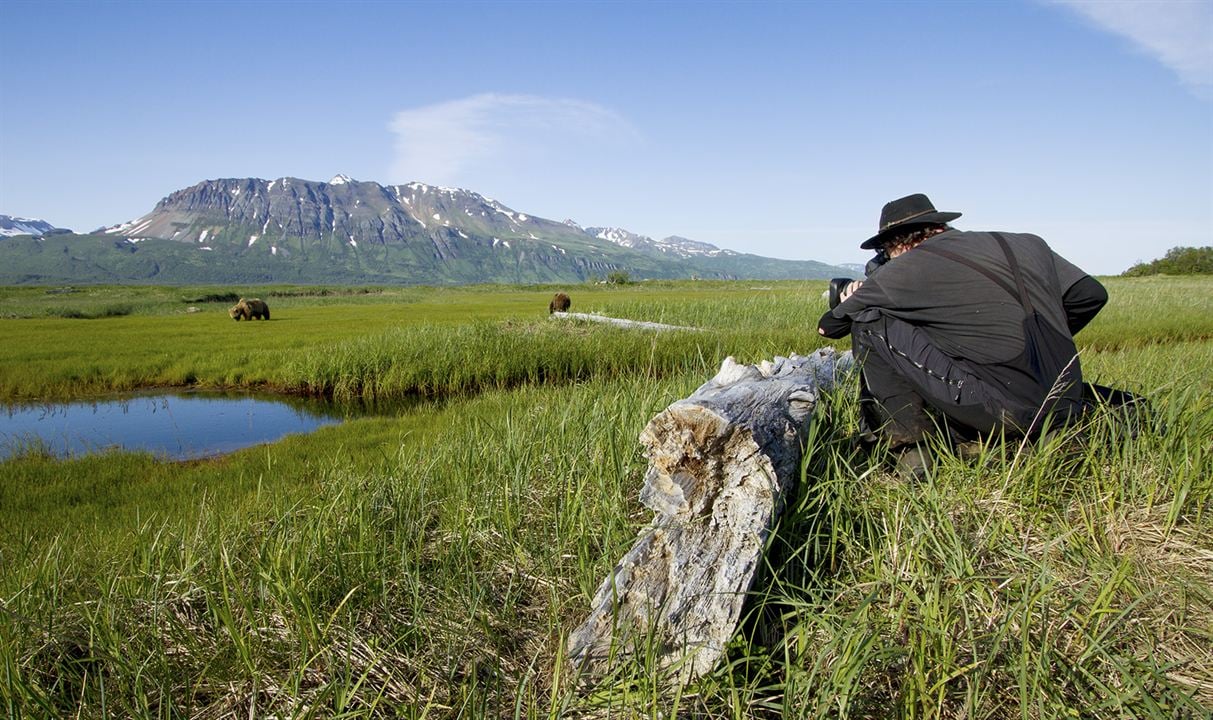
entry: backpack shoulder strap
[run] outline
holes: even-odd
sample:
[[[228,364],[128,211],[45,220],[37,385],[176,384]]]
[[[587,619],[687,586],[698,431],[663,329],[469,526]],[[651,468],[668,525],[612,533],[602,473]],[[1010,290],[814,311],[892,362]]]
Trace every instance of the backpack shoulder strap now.
[[[993,232],[990,234],[997,240],[1006,256],[1017,286],[1021,303],[1026,313],[1030,315],[1035,312],[1026,288],[1018,262],[1011,250],[1008,243],[1001,233]]]
[[[1002,278],[996,275],[987,268],[983,267],[967,257],[939,248],[923,244],[917,248],[967,266],[988,278],[1002,288],[1013,297],[1020,297],[1013,287]]]

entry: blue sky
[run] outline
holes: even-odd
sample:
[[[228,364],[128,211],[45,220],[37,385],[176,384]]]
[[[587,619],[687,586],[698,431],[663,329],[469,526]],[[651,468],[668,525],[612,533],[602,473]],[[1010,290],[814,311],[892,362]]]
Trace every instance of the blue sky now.
[[[0,213],[40,218],[81,232],[139,217],[167,194],[208,178],[247,177],[327,180],[337,173],[388,184],[416,181],[469,188],[529,214],[623,228],[654,237],[677,235],[772,257],[862,263],[859,243],[874,233],[881,205],[906,193],[926,192],[940,209],[963,212],[957,228],[1033,232],[1092,274],[1113,274],[1179,245],[1213,245],[1213,0],[1136,2],[565,2],[75,2],[0,0]]]

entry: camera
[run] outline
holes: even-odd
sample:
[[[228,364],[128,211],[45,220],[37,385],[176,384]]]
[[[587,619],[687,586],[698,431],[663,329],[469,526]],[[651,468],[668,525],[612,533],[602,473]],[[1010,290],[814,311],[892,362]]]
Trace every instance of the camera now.
[[[830,309],[835,308],[841,301],[841,295],[853,280],[853,278],[831,278],[825,295]],[[884,248],[876,250],[875,256],[865,264],[865,277],[871,275],[890,260]]]
[[[827,292],[828,306],[831,309],[835,308],[840,302],[842,293],[853,280],[852,278],[844,278],[830,278]]]

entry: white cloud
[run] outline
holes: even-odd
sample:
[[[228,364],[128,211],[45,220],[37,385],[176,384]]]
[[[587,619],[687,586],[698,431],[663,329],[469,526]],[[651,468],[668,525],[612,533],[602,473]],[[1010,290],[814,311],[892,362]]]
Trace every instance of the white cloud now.
[[[536,156],[558,147],[565,151],[572,145],[596,145],[603,142],[625,140],[636,134],[624,118],[610,110],[594,104],[576,100],[534,96],[490,93],[399,111],[388,126],[395,135],[395,156],[390,172],[390,182],[420,181],[433,184],[454,185],[476,179],[477,173],[499,171],[503,164],[537,164]]]
[[[1064,5],[1101,29],[1127,38],[1140,50],[1175,72],[1182,82],[1196,93],[1208,96],[1213,90],[1213,2],[1207,0],[1052,0],[1053,4]]]

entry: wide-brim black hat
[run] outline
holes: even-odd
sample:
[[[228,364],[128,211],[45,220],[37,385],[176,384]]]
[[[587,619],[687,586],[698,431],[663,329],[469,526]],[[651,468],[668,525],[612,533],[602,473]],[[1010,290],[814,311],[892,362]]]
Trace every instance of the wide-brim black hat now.
[[[860,247],[864,249],[873,249],[881,246],[892,235],[918,225],[943,224],[962,216],[957,212],[939,212],[925,194],[919,193],[900,198],[884,205],[881,213],[878,234],[863,242]]]

